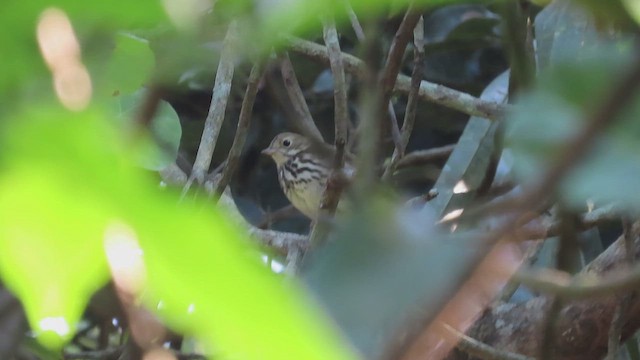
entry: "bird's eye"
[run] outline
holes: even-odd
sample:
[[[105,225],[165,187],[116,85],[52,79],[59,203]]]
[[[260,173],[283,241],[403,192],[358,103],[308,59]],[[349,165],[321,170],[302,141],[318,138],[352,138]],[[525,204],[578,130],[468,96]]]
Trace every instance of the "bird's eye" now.
[[[282,143],[284,145],[282,146],[289,147],[291,145],[291,141],[288,139],[284,139]]]

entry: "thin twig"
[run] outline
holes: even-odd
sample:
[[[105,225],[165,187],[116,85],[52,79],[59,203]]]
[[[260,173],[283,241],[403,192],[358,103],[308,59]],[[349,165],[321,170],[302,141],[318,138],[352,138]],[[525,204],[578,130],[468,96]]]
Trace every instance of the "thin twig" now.
[[[439,147],[422,150],[417,150],[407,154],[403,157],[397,161],[396,166],[395,164],[396,169],[422,165],[438,160],[445,160],[452,152],[455,148],[456,144],[452,144]]]
[[[616,294],[622,294],[637,289],[640,285],[640,266],[636,265],[631,270],[619,270],[612,274],[596,279],[591,276],[586,276],[579,275],[573,278],[567,273],[555,271],[541,270],[521,269],[514,275],[514,279],[520,282],[525,286],[534,291],[549,294],[554,294],[560,297],[570,300],[604,297]]]
[[[631,67],[629,71],[618,79],[618,83],[598,108],[585,119],[585,126],[571,139],[566,142],[564,147],[558,151],[558,155],[537,183],[522,195],[508,198],[503,201],[495,202],[465,211],[464,218],[471,219],[478,217],[483,217],[489,214],[493,215],[515,211],[520,211],[537,209],[550,195],[557,184],[578,164],[580,159],[585,156],[597,137],[620,118],[619,114],[624,110],[635,96],[640,86],[640,58]]]
[[[444,86],[422,80],[418,94],[421,100],[435,103],[467,114],[473,116],[477,116],[491,120],[496,120],[501,118],[510,107],[510,106],[480,99],[463,92],[458,91]],[[326,47],[309,41],[293,37],[287,36],[283,38],[288,44],[290,50],[322,63],[327,64],[329,60]],[[343,63],[347,72],[352,74],[361,80],[365,79],[367,70],[366,65],[362,60],[350,54],[342,53]],[[404,75],[398,75],[394,91],[409,93],[411,89],[411,82],[410,78]]]
[[[384,67],[380,76],[380,80],[382,88],[382,99],[381,106],[386,107],[390,99],[397,80],[405,50],[411,37],[413,31],[421,16],[420,12],[416,10],[412,2],[405,14],[392,42]]]
[[[359,42],[363,42],[365,39],[365,35],[362,27],[355,13],[348,0],[345,0],[345,8],[347,12],[349,19],[355,34]]]
[[[358,136],[358,155],[356,159],[356,174],[354,192],[356,204],[370,197],[374,189],[374,185],[377,179],[376,168],[377,156],[380,147],[382,118],[384,111],[379,111],[381,93],[376,75],[380,73],[378,60],[381,54],[375,35],[369,35],[361,45],[364,58],[361,85],[360,97],[358,101],[359,117]],[[376,31],[378,27],[372,26],[371,30]],[[347,66],[343,55],[343,65]]]
[[[606,222],[619,219],[621,210],[618,205],[611,204],[593,210],[580,216],[580,220],[577,228],[582,231],[590,229]],[[523,226],[517,231],[518,239],[521,240],[530,240],[547,238],[559,235],[560,231],[560,222],[550,222],[542,220],[544,221],[533,221]]]
[[[318,142],[324,142],[324,139],[315,124],[307,104],[290,59],[288,53],[285,52],[278,55],[280,66],[281,74],[283,78],[284,84],[295,112],[297,116],[296,123],[300,128],[300,132]]]
[[[398,161],[403,158],[415,123],[416,113],[418,102],[418,94],[423,75],[424,67],[424,25],[422,15],[414,28],[413,37],[414,35],[414,66],[411,77],[411,85],[408,98],[399,146],[395,148],[390,162],[383,175],[383,180],[388,180],[398,166]]]
[[[443,328],[454,336],[459,339],[459,341],[456,346],[459,349],[474,357],[477,357],[484,360],[534,360],[533,358],[518,354],[497,349],[493,347],[468,336],[458,331],[447,324],[443,324]]]
[[[500,294],[496,297],[496,301],[494,303],[498,304],[508,302],[513,296],[520,286],[521,284],[512,278],[509,281],[500,292]],[[537,260],[540,253],[545,243],[544,241],[538,241],[527,250],[523,257],[523,264],[529,265],[533,265]]]
[[[615,360],[619,350],[621,338],[622,329],[627,320],[627,314],[629,311],[636,292],[633,292],[625,295],[616,307],[612,318],[608,336],[608,351],[605,360]],[[634,249],[635,237],[632,231],[632,222],[627,216],[622,219],[624,233],[623,236],[625,255],[625,261],[629,266],[633,266],[635,259],[635,253]]]
[[[597,136],[602,133],[619,118],[619,115],[635,97],[637,91],[640,86],[640,59],[638,59],[629,72],[621,77],[618,84],[597,109],[594,113],[587,117],[586,125],[575,137],[567,142],[567,146],[541,180],[538,185],[527,192],[519,201],[515,202],[510,216],[495,230],[482,239],[486,245],[477,251],[477,256],[467,262],[461,272],[466,273],[471,273],[485,256],[496,242],[512,233],[518,228],[520,224],[527,223],[534,218],[533,209],[538,209],[546,200],[566,174],[584,157]],[[547,291],[562,297],[592,295],[596,294],[609,295],[615,291],[627,290],[640,284],[640,267],[633,269],[631,274],[620,279],[612,279],[605,283],[597,286],[585,285],[569,286],[565,283],[559,286],[553,282],[542,282]],[[412,331],[407,335],[402,343],[397,345],[390,353],[396,355],[409,347],[422,331],[435,317],[437,313],[430,313],[419,320],[421,326],[411,326]],[[516,272],[517,280],[530,287],[536,289],[532,286],[538,278],[527,277]],[[450,290],[440,294],[445,298],[449,298],[460,286],[451,286]]]
[[[286,255],[290,249],[295,248],[301,251],[305,251],[308,246],[308,237],[295,233],[259,229],[247,222],[238,209],[232,197],[228,187],[224,189],[217,205],[226,209],[225,215],[236,222],[241,227],[246,229],[250,237],[259,243],[279,253]],[[176,186],[183,186],[187,179],[186,175],[176,164],[168,167],[160,174],[165,181],[172,180],[172,184]],[[204,189],[208,192],[212,192],[217,179],[212,179],[205,183]]]
[[[242,104],[235,136],[227,158],[227,165],[225,166],[215,191],[215,196],[219,197],[227,186],[237,167],[245,142],[251,120],[253,107],[256,95],[258,91],[259,83],[264,70],[265,61],[261,59],[256,61],[252,68],[249,76],[244,98]]]
[[[539,360],[552,360],[554,352],[556,336],[556,326],[559,316],[558,316],[563,306],[563,300],[558,297],[554,297],[551,301],[547,310],[542,327],[542,331],[539,346]]]
[[[512,99],[517,94],[520,89],[526,89],[530,87],[534,80],[535,72],[535,54],[533,49],[531,29],[529,15],[523,7],[524,2],[520,1],[507,1],[502,3],[503,33],[504,47],[507,51],[510,62],[511,74],[509,88],[509,94]]]
[[[328,18],[324,20],[324,28],[323,32],[325,42],[329,51],[330,65],[334,81],[334,102],[335,143],[336,151],[332,170],[321,198],[319,216],[310,234],[310,243],[313,248],[323,242],[326,237],[327,229],[323,229],[326,225],[323,219],[330,217],[334,214],[339,202],[345,182],[337,181],[345,164],[345,147],[348,141],[348,128],[349,118],[347,98],[347,88],[341,54],[337,31],[333,19]]]
[[[389,100],[387,108],[387,113],[389,121],[391,132],[391,137],[394,144],[394,151],[400,149],[401,145],[401,135],[396,114],[394,109],[392,100]]]
[[[575,215],[560,204],[561,229],[558,247],[556,255],[556,268],[561,271],[569,272],[570,273],[575,270],[574,259],[576,251],[579,251],[577,245],[577,223]],[[554,358],[555,348],[555,342],[557,335],[557,324],[558,316],[564,305],[563,298],[553,295],[543,323],[541,337],[538,348],[539,354],[539,358],[543,360]]]
[[[385,64],[380,75],[380,84],[382,88],[380,107],[379,109],[380,113],[388,112],[392,114],[391,121],[391,132],[396,151],[401,152],[401,142],[400,133],[391,102],[392,93],[397,81],[405,51],[416,25],[421,17],[421,13],[417,11],[412,1],[411,2],[398,29],[395,34],[388,53]],[[382,130],[383,137],[388,133],[385,126]]]
[[[192,185],[195,180],[201,185],[210,166],[219,133],[225,117],[226,106],[228,101],[234,70],[234,62],[235,48],[238,37],[237,20],[230,23],[224,40],[219,62],[211,101],[200,144],[193,168],[188,180],[183,189],[183,197]]]

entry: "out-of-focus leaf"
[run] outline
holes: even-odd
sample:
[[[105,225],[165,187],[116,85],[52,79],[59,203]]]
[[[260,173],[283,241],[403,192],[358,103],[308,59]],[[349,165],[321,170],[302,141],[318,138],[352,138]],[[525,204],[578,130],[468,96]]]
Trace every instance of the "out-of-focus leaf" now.
[[[121,0],[97,3],[72,0],[62,0],[58,1],[42,0],[25,1],[13,0],[7,0],[2,3],[0,18],[4,30],[0,34],[0,46],[3,54],[11,54],[3,65],[3,69],[0,73],[0,93],[4,93],[10,87],[24,86],[25,81],[45,74],[45,68],[39,54],[35,33],[37,21],[41,13],[49,7],[55,7],[67,12],[74,26],[89,32],[101,29],[111,30],[135,27],[155,26],[167,19],[160,2],[152,0],[145,0],[132,3]]]
[[[555,64],[540,76],[538,88],[520,101],[515,112],[509,116],[507,138],[508,147],[512,148],[518,174],[523,181],[536,179],[557,155],[569,138],[578,132],[588,114],[594,111],[626,68],[632,55],[625,46],[602,46],[588,58],[584,57],[581,62]],[[571,204],[582,207],[587,199],[598,202],[616,202],[631,209],[639,209],[640,193],[632,180],[640,175],[640,165],[635,157],[640,150],[640,128],[636,121],[640,113],[640,98],[636,98],[631,107],[623,112],[615,127],[600,135],[589,157],[565,178],[558,194]]]
[[[606,31],[600,31],[596,29],[596,22],[593,16],[581,6],[574,1],[564,0],[557,0],[543,9],[535,18],[536,51],[538,66],[542,69],[553,63],[581,60],[596,51],[601,43],[616,40],[616,32]],[[608,5],[614,1],[606,3]]]
[[[57,107],[42,105],[16,117],[2,125],[0,184],[0,273],[4,282],[20,299],[24,307],[32,329],[47,346],[57,348],[70,338],[91,294],[106,282],[108,275],[102,243],[105,226],[117,216],[111,198],[114,189],[131,184],[131,178],[122,172],[122,162],[117,159],[118,140],[114,133],[97,114],[74,115]]]
[[[494,147],[494,138],[496,124],[486,119],[477,117],[471,117],[464,130],[454,150],[448,159],[434,187],[439,194],[425,205],[425,211],[441,216],[455,208],[461,208],[470,200],[470,196],[480,187],[485,179],[487,170]],[[482,99],[500,103],[504,101],[507,93],[509,73],[505,72],[494,80],[485,90],[482,95]]]
[[[177,113],[170,104],[163,100],[160,100],[157,111],[149,126],[151,139],[141,139],[136,149],[136,157],[140,164],[148,169],[155,170],[159,170],[165,167],[176,159],[180,142],[182,131]],[[116,120],[123,126],[130,128],[136,125],[135,120],[140,108],[148,93],[144,88],[132,94],[116,96],[112,100],[116,114]]]
[[[465,265],[477,256],[482,247],[479,236],[468,234],[445,234],[427,224],[435,224],[438,218],[413,211],[400,211],[393,205],[371,195],[371,203],[352,213],[339,224],[331,241],[314,253],[303,276],[306,281],[353,342],[364,354],[366,358],[378,358],[408,319],[415,319],[416,314],[432,319],[446,302],[452,291],[468,274],[464,271]]]
[[[432,49],[434,44],[451,42],[470,41],[478,42],[487,37],[491,37],[497,40],[496,27],[498,25],[499,17],[482,6],[476,5],[451,5],[439,9],[430,14],[425,21],[425,36],[427,49]]]
[[[302,292],[292,283],[286,283],[263,264],[260,255],[220,213],[204,204],[183,204],[178,208],[176,194],[162,193],[126,158],[121,135],[117,136],[112,123],[101,113],[74,113],[43,104],[0,124],[0,273],[5,284],[21,299],[32,328],[42,343],[51,348],[58,348],[73,335],[77,323],[91,295],[107,281],[108,274],[105,246],[109,247],[113,225],[126,225],[142,247],[147,283],[143,299],[154,309],[162,302],[161,314],[175,329],[196,335],[215,348],[216,352],[248,359],[351,359],[356,357],[339,339],[325,319],[305,301]],[[131,256],[120,249],[111,261]]]
[[[640,24],[640,3],[634,0],[622,0],[622,4],[624,5],[627,10],[629,14],[636,22],[636,23]]]
[[[611,0],[604,2],[597,0],[580,0],[580,3],[588,7],[597,21],[598,28],[603,29],[614,27],[618,29],[633,30],[637,27],[630,13],[625,7],[625,0]]]
[[[146,303],[153,308],[162,303],[160,314],[174,328],[184,332],[194,334],[215,346],[215,352],[226,356],[247,359],[353,359],[354,355],[338,340],[328,323],[314,307],[301,301],[304,297],[294,283],[287,283],[268,269],[260,260],[260,254],[246,244],[236,229],[224,218],[212,210],[202,206],[183,206],[182,211],[149,213],[141,217],[137,227],[141,245],[144,250],[149,288],[145,292]],[[167,203],[158,201],[144,206],[159,209],[170,209],[174,200]]]
[[[103,90],[107,95],[132,93],[144,85],[153,70],[154,64],[154,56],[146,40],[138,38],[128,34],[118,34],[116,38],[116,46],[113,52],[104,72],[99,75],[107,80]]]

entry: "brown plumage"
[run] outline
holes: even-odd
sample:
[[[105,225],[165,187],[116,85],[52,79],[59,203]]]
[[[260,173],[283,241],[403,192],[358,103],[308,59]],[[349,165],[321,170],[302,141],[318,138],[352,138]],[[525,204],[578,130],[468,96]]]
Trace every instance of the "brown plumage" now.
[[[280,186],[292,205],[308,217],[314,220],[317,218],[319,204],[330,173],[334,156],[332,149],[320,143],[315,143],[301,135],[287,132],[276,135],[268,147],[261,152],[271,157],[276,164]]]

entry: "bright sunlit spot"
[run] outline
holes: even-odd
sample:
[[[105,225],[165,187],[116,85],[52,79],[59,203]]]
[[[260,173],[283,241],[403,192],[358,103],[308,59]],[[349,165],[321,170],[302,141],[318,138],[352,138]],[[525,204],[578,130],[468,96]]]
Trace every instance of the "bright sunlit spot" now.
[[[440,221],[441,222],[443,222],[453,220],[457,218],[463,213],[464,209],[457,209],[452,211],[451,211],[445,215],[444,215]]]
[[[211,2],[208,0],[162,0],[162,4],[170,20],[179,28],[183,30],[194,30],[202,15],[211,10]]]
[[[587,212],[590,213],[594,210],[595,206],[595,204],[593,200],[589,199],[588,198],[586,202],[587,206]]]
[[[465,193],[469,191],[469,190],[464,180],[461,180],[457,182],[453,190],[453,193],[456,194]]]
[[[62,317],[49,317],[42,319],[39,323],[40,330],[45,331],[50,331],[54,332],[60,336],[66,336],[70,331],[70,327],[66,320]]]
[[[168,350],[160,348],[156,348],[145,353],[143,357],[143,360],[177,360],[176,356]]]
[[[187,312],[190,314],[194,313],[195,309],[195,304],[190,304],[188,307]]]
[[[44,61],[52,72],[54,89],[58,98],[62,104],[70,110],[79,111],[85,108],[89,104],[92,93],[91,79],[88,71],[81,61],[80,46],[68,17],[62,10],[54,8],[48,8],[41,15],[36,28],[37,39]]]
[[[284,271],[285,269],[284,265],[282,263],[275,261],[274,260],[271,264],[271,269],[276,273],[280,273]]]
[[[113,223],[105,230],[104,244],[108,262],[114,281],[117,286],[131,293],[136,293],[142,288],[145,277],[144,265],[142,259],[143,253],[139,246],[136,235],[133,229],[122,223]]]

